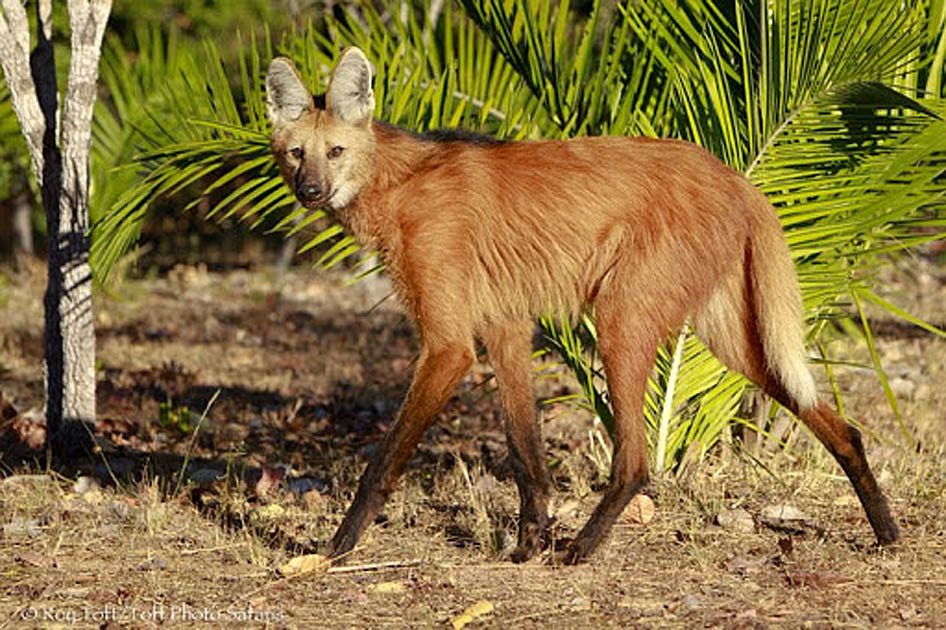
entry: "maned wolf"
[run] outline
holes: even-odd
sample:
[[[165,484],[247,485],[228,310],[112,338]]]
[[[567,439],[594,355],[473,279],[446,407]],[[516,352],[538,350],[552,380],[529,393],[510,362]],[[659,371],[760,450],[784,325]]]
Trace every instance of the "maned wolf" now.
[[[375,121],[371,66],[362,51],[349,47],[339,57],[323,100],[312,97],[289,59],[273,59],[266,78],[267,106],[273,128],[272,148],[284,179],[304,207],[324,207],[364,245],[381,251],[399,295],[418,326],[422,349],[411,387],[394,424],[364,472],[354,501],[326,551],[331,557],[350,551],[387,499],[413,450],[474,360],[474,337],[485,343],[499,383],[507,436],[521,502],[518,545],[511,560],[524,561],[540,550],[548,520],[550,481],[532,395],[530,354],[535,315],[593,308],[615,419],[613,463],[608,487],[592,516],[565,553],[565,562],[581,562],[598,546],[621,511],[648,479],[643,414],[644,387],[659,344],[689,319],[697,333],[726,365],[740,372],[804,421],[835,457],[851,481],[880,543],[894,542],[899,531],[866,460],[860,434],[818,398],[805,359],[800,299],[794,269],[775,211],[758,189],[703,149],[682,141],[613,137],[537,142],[504,142],[461,132],[415,134]]]

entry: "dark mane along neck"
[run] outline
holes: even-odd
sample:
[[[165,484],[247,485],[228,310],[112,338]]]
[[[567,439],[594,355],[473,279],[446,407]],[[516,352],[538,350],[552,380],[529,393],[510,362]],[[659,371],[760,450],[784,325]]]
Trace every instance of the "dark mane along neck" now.
[[[380,129],[396,133],[406,134],[418,140],[437,144],[452,143],[461,143],[484,146],[505,144],[509,141],[485,134],[461,128],[441,128],[420,132],[411,131],[385,122],[376,120],[374,126],[376,133]]]
[[[412,174],[421,165],[433,155],[447,146],[458,148],[467,147],[487,147],[500,146],[508,143],[508,141],[463,129],[440,129],[423,132],[414,132],[376,119],[372,125],[376,140],[375,169],[375,185],[382,190],[396,185]]]
[[[415,134],[415,136],[422,140],[437,143],[463,143],[481,146],[492,146],[506,144],[508,141],[484,134],[460,128],[441,128]]]

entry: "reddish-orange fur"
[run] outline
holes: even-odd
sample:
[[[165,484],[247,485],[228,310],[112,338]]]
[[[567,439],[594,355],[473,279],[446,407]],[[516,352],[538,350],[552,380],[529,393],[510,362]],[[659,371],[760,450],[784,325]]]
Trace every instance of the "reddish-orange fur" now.
[[[267,83],[274,126],[273,147],[285,179],[307,205],[327,205],[363,244],[381,251],[398,293],[418,326],[423,347],[414,380],[397,420],[363,475],[356,498],[328,551],[334,555],[349,551],[388,497],[409,456],[474,359],[473,338],[483,339],[497,374],[521,502],[519,545],[512,559],[527,560],[542,546],[550,485],[533,405],[529,360],[533,317],[550,312],[593,308],[615,416],[614,454],[611,480],[595,513],[573,543],[565,560],[576,563],[591,553],[647,477],[646,441],[643,430],[643,394],[658,345],[687,319],[718,356],[796,413],[828,447],[849,474],[881,543],[896,539],[896,526],[866,462],[858,434],[817,398],[804,362],[797,281],[774,209],[746,179],[697,146],[680,141],[633,138],[585,138],[568,141],[497,143],[425,139],[368,119],[373,103],[366,60],[358,50],[344,52],[328,89],[328,110],[313,106],[285,60],[275,60]]]

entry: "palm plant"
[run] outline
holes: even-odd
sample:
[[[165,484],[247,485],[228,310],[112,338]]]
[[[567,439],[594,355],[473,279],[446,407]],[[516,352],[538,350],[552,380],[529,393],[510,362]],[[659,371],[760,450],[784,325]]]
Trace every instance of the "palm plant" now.
[[[361,12],[312,24],[274,44],[269,36],[244,42],[236,70],[225,71],[209,43],[202,58],[185,55],[163,93],[161,112],[148,109],[153,125],[138,131],[143,150],[134,163],[136,182],[104,206],[94,232],[93,261],[102,273],[134,240],[136,230],[153,199],[199,186],[198,196],[213,198],[211,215],[234,216],[294,233],[309,227],[323,215],[295,207],[289,191],[282,185],[269,152],[262,88],[263,69],[275,52],[293,57],[311,87],[319,90],[340,47],[358,44],[376,64],[376,115],[390,122],[418,130],[459,125],[511,138],[568,137],[584,134],[640,134],[682,137],[703,145],[751,178],[777,205],[795,258],[810,319],[810,340],[817,346],[853,306],[857,326],[871,350],[873,341],[861,307],[865,300],[906,316],[871,291],[871,272],[885,254],[941,237],[946,124],[936,114],[946,112],[939,94],[918,100],[890,86],[923,84],[939,91],[944,47],[942,2],[918,0],[901,6],[881,0],[785,0],[728,4],[699,0],[622,3],[606,16],[598,1],[581,20],[564,0],[556,5],[540,0],[462,0],[463,13],[450,5],[440,14],[362,7]],[[664,436],[657,469],[680,467],[685,452],[708,450],[733,422],[743,422],[739,406],[748,383],[723,368],[685,328],[671,351],[661,353],[647,396],[646,413],[653,437]],[[582,401],[609,425],[608,396],[594,357],[594,325],[589,318],[574,324],[551,315],[542,321],[551,342],[582,384]],[[303,248],[324,247],[321,263],[330,266],[360,251],[338,226],[318,231]],[[874,364],[894,408],[895,403],[877,359]],[[238,99],[227,78],[239,74]]]

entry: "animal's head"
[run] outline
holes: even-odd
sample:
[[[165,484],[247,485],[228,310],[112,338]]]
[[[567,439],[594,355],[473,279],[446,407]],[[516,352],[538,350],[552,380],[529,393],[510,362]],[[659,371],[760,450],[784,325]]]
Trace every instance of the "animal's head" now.
[[[331,77],[323,102],[316,103],[291,61],[285,58],[276,58],[271,62],[266,79],[267,112],[273,127],[271,145],[283,177],[299,201],[308,208],[328,206],[338,210],[347,206],[370,179],[374,153],[374,137],[372,131],[372,116],[375,102],[371,85],[372,68],[363,52],[357,48],[348,48],[341,53]]]

